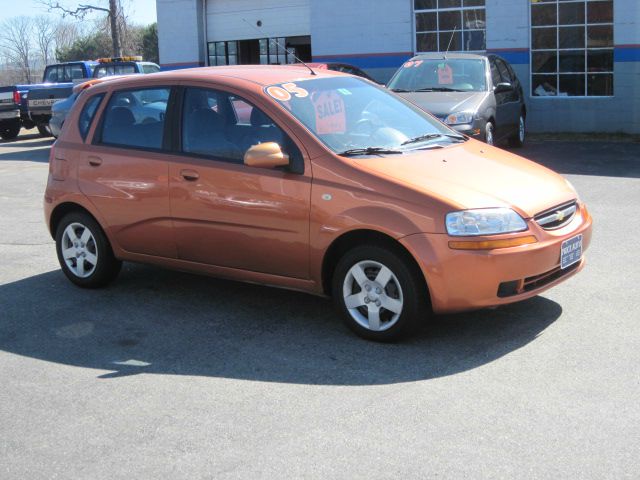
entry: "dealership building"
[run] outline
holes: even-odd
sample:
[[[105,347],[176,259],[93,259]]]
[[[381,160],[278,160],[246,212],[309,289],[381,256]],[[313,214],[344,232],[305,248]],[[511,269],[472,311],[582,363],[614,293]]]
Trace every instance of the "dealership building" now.
[[[164,69],[235,64],[280,64],[296,62],[292,52],[304,61],[348,63],[360,67],[380,82],[386,82],[396,69],[416,53],[440,51],[492,52],[500,55],[512,64],[525,89],[529,130],[541,132],[613,132],[640,133],[640,0],[269,0],[157,0],[160,61]]]

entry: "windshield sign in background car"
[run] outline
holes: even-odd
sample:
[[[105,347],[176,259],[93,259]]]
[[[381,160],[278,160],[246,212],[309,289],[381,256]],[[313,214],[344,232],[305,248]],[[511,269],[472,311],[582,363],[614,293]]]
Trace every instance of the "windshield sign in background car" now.
[[[408,101],[362,78],[321,69],[314,74],[297,66],[236,66],[192,69],[115,79],[86,88],[72,107],[60,140],[52,147],[45,203],[46,221],[54,239],[61,268],[69,280],[82,287],[100,287],[115,279],[123,261],[136,261],[234,279],[284,287],[332,297],[345,324],[356,333],[371,340],[392,340],[416,331],[435,313],[452,312],[505,304],[531,297],[577,273],[584,265],[584,253],[591,239],[591,216],[571,185],[561,176],[533,162],[461,135]]]
[[[525,141],[526,109],[522,87],[512,67],[503,59],[495,55],[481,55],[450,53],[435,53],[416,56],[402,65],[388,83],[388,88],[429,112],[459,132],[478,138],[490,144],[507,139],[512,147],[521,147]]]

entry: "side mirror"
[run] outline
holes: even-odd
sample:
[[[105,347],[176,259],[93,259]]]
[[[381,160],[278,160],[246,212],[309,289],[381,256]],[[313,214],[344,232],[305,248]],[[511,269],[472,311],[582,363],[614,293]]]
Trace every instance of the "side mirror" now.
[[[511,83],[507,82],[502,82],[497,84],[494,88],[494,93],[500,93],[509,92],[513,90],[513,87]]]
[[[251,146],[244,154],[244,164],[248,166],[262,168],[272,168],[289,165],[289,157],[287,154],[283,153],[279,145],[275,142],[267,142]]]

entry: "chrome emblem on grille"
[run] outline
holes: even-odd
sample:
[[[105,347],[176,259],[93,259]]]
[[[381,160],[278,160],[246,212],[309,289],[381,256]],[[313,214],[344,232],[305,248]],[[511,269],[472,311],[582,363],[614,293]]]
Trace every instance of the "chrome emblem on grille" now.
[[[535,216],[535,220],[543,229],[551,229],[558,228],[572,219],[577,210],[577,204],[573,201],[572,203],[557,207],[553,210]]]

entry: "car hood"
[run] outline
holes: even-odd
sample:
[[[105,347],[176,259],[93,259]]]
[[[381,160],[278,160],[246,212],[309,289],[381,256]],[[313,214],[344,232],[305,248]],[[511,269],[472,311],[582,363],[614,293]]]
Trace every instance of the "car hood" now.
[[[524,218],[529,218],[543,211],[576,198],[576,194],[562,176],[538,164],[498,148],[473,140],[457,144],[440,149],[418,150],[402,155],[389,155],[381,157],[361,157],[354,160],[358,167],[375,175],[424,193],[448,204],[454,209],[501,207],[513,208]]]
[[[397,94],[410,101],[422,109],[438,117],[445,117],[450,114],[463,111],[476,111],[485,98],[491,93],[488,92],[410,92]]]

